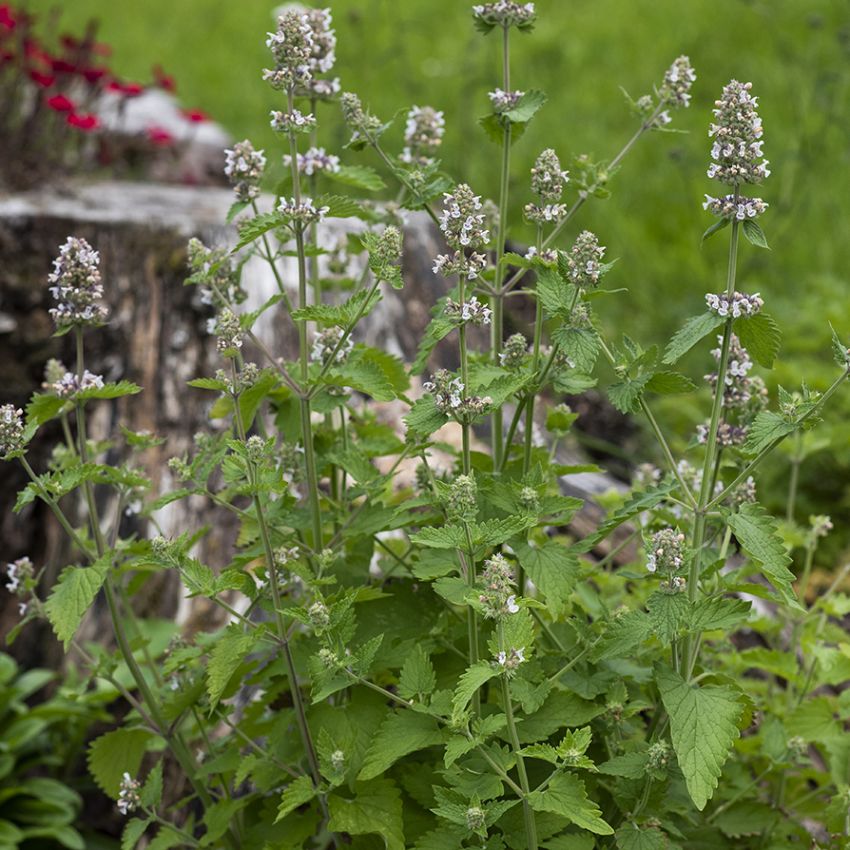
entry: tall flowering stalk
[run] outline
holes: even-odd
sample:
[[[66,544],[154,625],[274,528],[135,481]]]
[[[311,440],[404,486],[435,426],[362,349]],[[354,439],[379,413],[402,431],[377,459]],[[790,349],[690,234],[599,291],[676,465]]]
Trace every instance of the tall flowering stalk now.
[[[708,506],[712,499],[716,465],[719,454],[718,437],[726,393],[735,318],[743,313],[751,314],[760,310],[762,302],[758,296],[743,296],[736,292],[736,280],[739,231],[742,222],[761,214],[768,205],[759,198],[747,198],[741,191],[744,185],[761,183],[770,173],[762,153],[762,123],[757,110],[757,98],[751,94],[752,84],[732,80],[725,88],[714,109],[715,122],[710,125],[709,134],[714,140],[711,150],[712,163],[707,172],[709,177],[730,188],[731,192],[717,199],[707,195],[704,207],[719,217],[723,223],[731,222],[731,228],[725,292],[719,296],[706,296],[709,308],[724,318],[711,416],[705,438],[706,444],[700,488],[694,515],[692,554],[688,583],[688,596],[693,603],[698,597]],[[697,660],[698,640],[690,637],[686,649],[684,673],[689,676]]]

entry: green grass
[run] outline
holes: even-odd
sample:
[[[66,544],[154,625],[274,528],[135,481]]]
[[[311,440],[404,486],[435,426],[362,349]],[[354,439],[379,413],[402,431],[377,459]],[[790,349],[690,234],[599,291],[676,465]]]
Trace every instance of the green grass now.
[[[515,211],[528,199],[528,168],[541,147],[554,146],[563,159],[584,151],[601,158],[612,157],[635,127],[619,88],[636,95],[650,91],[677,54],[688,53],[698,73],[692,109],[676,113],[674,126],[687,134],[657,134],[643,139],[613,183],[613,198],[587,205],[566,240],[583,227],[594,228],[619,262],[605,282],[611,287],[628,287],[628,294],[598,302],[607,326],[620,328],[643,343],[659,342],[685,318],[701,310],[705,292],[723,288],[728,237],[724,234],[699,247],[700,234],[712,221],[701,207],[703,193],[717,190],[705,176],[711,104],[730,77],[752,80],[761,99],[766,151],[774,174],[759,191],[772,206],[762,221],[773,251],[743,248],[739,279],[743,289],[760,292],[786,329],[787,343],[776,376],[788,387],[803,373],[814,386],[826,386],[833,371],[828,351],[828,319],[850,337],[850,313],[847,309],[850,248],[843,212],[850,193],[850,25],[845,0],[677,0],[638,3],[620,0],[538,0],[539,24],[533,33],[513,37],[513,86],[544,89],[550,100],[515,147],[511,190]],[[495,37],[483,38],[473,30],[467,0],[348,0],[332,4],[339,41],[337,69],[345,89],[357,91],[372,110],[387,120],[414,103],[429,103],[446,112],[445,167],[489,197],[498,191],[498,153],[476,124],[487,109],[486,91],[500,83],[499,46]],[[64,9],[64,22],[77,28],[93,16],[101,21],[101,37],[115,47],[114,69],[131,78],[145,80],[156,61],[177,77],[182,102],[208,110],[237,137],[248,136],[271,152],[282,149],[268,129],[267,116],[277,97],[259,78],[266,61],[265,32],[272,26],[271,3],[256,0],[107,3],[102,0],[75,0]],[[334,148],[345,139],[335,106],[320,110],[322,142]],[[692,412],[669,405],[665,417],[681,430],[679,444],[687,442]],[[708,370],[705,351],[690,355],[687,365],[696,376]],[[396,120],[386,146],[400,149],[403,120]],[[345,161],[378,165],[372,154],[347,152]],[[829,485],[830,499],[846,505],[843,482]],[[842,445],[850,444],[850,430],[838,423],[832,429]],[[842,469],[850,468],[850,450],[837,450]],[[52,0],[30,0],[34,10],[52,7]]]

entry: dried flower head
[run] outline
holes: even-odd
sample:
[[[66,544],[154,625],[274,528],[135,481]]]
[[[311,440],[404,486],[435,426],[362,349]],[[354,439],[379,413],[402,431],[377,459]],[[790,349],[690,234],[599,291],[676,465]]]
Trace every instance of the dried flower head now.
[[[479,595],[479,601],[483,608],[485,617],[491,619],[503,619],[519,611],[519,606],[516,601],[514,573],[510,564],[502,554],[498,553],[485,561],[481,577],[481,591]]]
[[[54,270],[48,277],[50,292],[56,301],[56,306],[50,309],[51,316],[59,330],[74,326],[88,326],[97,325],[104,321],[107,315],[107,309],[102,303],[103,289],[99,267],[100,260],[99,253],[93,250],[85,239],[69,237],[61,247],[58,257],[54,261]]]
[[[474,475],[458,475],[451,483],[446,508],[447,515],[452,520],[469,523],[474,521],[477,515],[477,486]]]
[[[263,150],[256,150],[248,139],[235,143],[232,149],[225,149],[226,162],[224,172],[234,190],[238,202],[247,203],[257,198],[260,193],[259,185],[266,165],[266,158]]]
[[[349,92],[344,92],[341,97],[340,101],[344,119],[347,125],[352,131],[351,142],[369,141],[381,127],[381,121],[363,108],[360,98],[356,94]]]
[[[240,319],[233,311],[226,307],[221,310],[216,319],[214,332],[217,338],[216,343],[217,349],[224,357],[235,357],[243,343]]]
[[[340,346],[344,332],[342,328],[334,326],[325,329],[318,333],[314,339],[310,355],[311,361],[324,365],[333,359],[334,363],[341,364],[345,362],[353,348],[354,343],[350,334]]]
[[[499,355],[500,364],[506,368],[514,370],[521,368],[525,361],[528,350],[528,342],[525,336],[519,332],[510,336],[505,343],[503,350]]]

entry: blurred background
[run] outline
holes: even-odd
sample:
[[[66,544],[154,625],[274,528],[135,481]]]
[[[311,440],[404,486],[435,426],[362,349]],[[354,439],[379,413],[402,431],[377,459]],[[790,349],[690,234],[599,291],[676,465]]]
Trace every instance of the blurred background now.
[[[844,0],[700,0],[635,3],[624,0],[538,0],[539,23],[533,32],[512,38],[512,86],[543,89],[550,98],[515,148],[511,192],[515,223],[528,196],[528,169],[539,150],[552,145],[564,161],[581,152],[600,160],[613,157],[637,125],[621,90],[635,97],[651,91],[676,55],[688,53],[698,74],[692,107],[674,114],[673,132],[644,136],[611,184],[612,198],[585,205],[563,244],[586,226],[596,231],[619,263],[605,280],[610,288],[626,287],[627,293],[599,302],[599,313],[609,332],[625,332],[643,344],[660,343],[687,317],[701,311],[704,293],[723,287],[728,241],[723,234],[700,247],[700,236],[711,220],[701,207],[704,192],[713,190],[706,174],[711,104],[730,77],[754,81],[765,126],[765,151],[774,172],[760,192],[772,206],[762,220],[772,251],[743,247],[740,264],[739,288],[760,293],[786,333],[778,368],[767,377],[771,387],[798,388],[802,377],[813,387],[823,389],[835,374],[828,343],[830,321],[844,337],[850,336],[850,240],[843,210],[850,197],[850,4]],[[335,74],[385,121],[396,117],[385,147],[400,150],[405,111],[411,104],[430,104],[446,113],[443,165],[451,175],[491,198],[498,192],[498,151],[476,124],[488,110],[486,92],[500,84],[499,44],[474,32],[466,0],[339,0],[330,3],[339,41]],[[264,35],[272,26],[274,5],[263,0],[146,0],[138,4],[77,0],[60,4],[59,30],[80,31],[97,20],[97,38],[113,47],[107,63],[121,78],[148,83],[155,65],[174,82],[182,106],[209,114],[236,139],[248,137],[278,165],[282,151],[268,126],[268,110],[280,106],[259,75],[267,60]],[[799,517],[815,512],[831,513],[838,526],[850,517],[850,396],[846,392],[830,410],[802,468]],[[686,445],[705,409],[676,401],[658,406],[680,449]],[[763,469],[761,497],[781,509],[788,476],[788,460],[779,458]],[[335,151],[346,140],[336,105],[320,105],[320,142]],[[690,354],[684,367],[698,378],[711,364],[705,347]],[[30,0],[26,8],[42,17],[57,9],[56,0]],[[373,154],[348,152],[342,161],[381,167]],[[520,241],[529,236],[516,226],[509,236]],[[843,549],[850,537],[838,534],[833,545]]]

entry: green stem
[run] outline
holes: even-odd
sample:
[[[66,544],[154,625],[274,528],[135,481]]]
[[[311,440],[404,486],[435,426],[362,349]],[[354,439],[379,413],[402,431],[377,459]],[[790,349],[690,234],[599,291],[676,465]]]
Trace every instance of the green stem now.
[[[530,470],[533,439],[534,414],[536,394],[541,388],[539,383],[531,388],[526,405],[524,442],[523,475],[527,476]],[[543,311],[541,297],[535,297],[535,317],[532,356],[532,373],[537,375],[540,364],[540,352],[543,324]],[[542,227],[538,224],[536,241],[538,253],[541,249],[542,241]],[[577,288],[574,296],[573,305],[575,305],[579,292]]]
[[[511,123],[506,121],[503,130],[500,178],[498,230],[497,235],[495,276],[491,301],[492,316],[491,337],[491,345],[494,363],[499,366],[503,343],[504,327],[504,300],[505,294],[502,290],[505,273],[505,267],[502,261],[505,252],[509,190],[511,142]],[[505,446],[503,428],[503,412],[500,404],[493,412],[491,424],[492,436],[493,469],[500,472],[503,465],[502,459]],[[502,50],[503,91],[510,91],[510,61],[509,40],[510,26],[503,26]]]
[[[795,434],[795,448],[791,460],[791,471],[789,483],[789,488],[786,511],[786,520],[790,523],[794,522],[796,502],[798,487],[800,466],[802,461],[802,432],[798,430]]]

